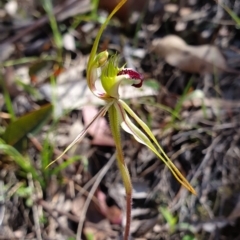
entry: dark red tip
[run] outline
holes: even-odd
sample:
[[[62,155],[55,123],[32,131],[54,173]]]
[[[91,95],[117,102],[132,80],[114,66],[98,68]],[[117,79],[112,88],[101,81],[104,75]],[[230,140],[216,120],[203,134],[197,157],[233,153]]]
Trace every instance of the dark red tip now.
[[[126,73],[129,77],[129,79],[135,80],[138,81],[136,80],[140,81],[139,80],[141,81],[135,84],[133,84],[131,85],[137,88],[140,88],[142,86],[143,80],[143,76],[136,71],[132,69],[128,68],[126,68],[124,69],[117,73],[119,74],[116,75],[120,76],[118,75],[126,75]]]

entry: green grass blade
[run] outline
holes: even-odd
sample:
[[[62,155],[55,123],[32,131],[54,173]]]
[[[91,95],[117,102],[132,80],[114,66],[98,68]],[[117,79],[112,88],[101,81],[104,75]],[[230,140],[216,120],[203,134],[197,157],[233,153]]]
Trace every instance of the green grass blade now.
[[[227,10],[227,12],[235,22],[237,25],[237,27],[240,27],[240,18],[236,13],[226,6],[222,4],[218,3],[223,7],[221,8],[224,8],[226,12]]]
[[[59,50],[62,49],[63,45],[62,37],[60,31],[59,31],[57,22],[53,12],[52,0],[42,0],[43,5],[44,9],[46,12],[48,16],[50,23],[50,24],[53,34],[54,41],[56,46]]]
[[[2,140],[0,138],[0,152],[3,154],[7,155],[23,170],[25,174],[30,173],[31,173],[34,179],[39,181],[42,186],[43,184],[43,182],[37,171],[31,163],[28,157],[25,157],[18,152],[15,148],[7,144]]]
[[[5,84],[4,79],[2,79],[0,80],[3,91],[4,100],[6,105],[7,110],[11,117],[11,121],[14,121],[16,118],[14,110],[10,96],[10,95],[7,89]]]
[[[66,161],[63,162],[56,167],[51,171],[52,174],[57,175],[58,175],[58,173],[66,168],[70,165],[78,161],[83,157],[79,156],[75,156],[71,158],[70,158]]]

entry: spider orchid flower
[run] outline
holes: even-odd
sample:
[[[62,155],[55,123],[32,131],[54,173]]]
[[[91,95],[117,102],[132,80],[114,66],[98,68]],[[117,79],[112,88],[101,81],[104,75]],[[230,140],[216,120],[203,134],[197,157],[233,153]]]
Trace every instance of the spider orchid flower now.
[[[178,181],[192,193],[196,194],[195,190],[170,160],[161,147],[153,134],[149,128],[120,97],[119,92],[119,85],[124,82],[130,84],[134,87],[138,88],[142,86],[143,78],[137,71],[127,68],[124,66],[118,68],[118,56],[114,55],[110,57],[107,51],[104,51],[98,54],[97,53],[98,44],[103,31],[112,17],[121,7],[127,0],[121,0],[109,16],[101,27],[96,38],[90,55],[87,67],[87,84],[92,93],[97,97],[105,101],[105,104],[94,118],[80,133],[76,138],[55,161],[64,155],[69,149],[83,138],[93,123],[108,112],[110,125],[112,134],[116,147],[116,155],[118,166],[120,170],[126,192],[126,211],[127,215],[124,239],[128,239],[131,217],[131,205],[132,187],[130,177],[124,158],[120,135],[120,129],[122,129],[133,136],[138,142],[146,146],[160,158],[167,166]],[[96,81],[99,77],[104,90],[103,92],[99,91],[95,85]],[[131,117],[139,125],[137,126],[132,122]],[[100,69],[100,77],[98,74]]]

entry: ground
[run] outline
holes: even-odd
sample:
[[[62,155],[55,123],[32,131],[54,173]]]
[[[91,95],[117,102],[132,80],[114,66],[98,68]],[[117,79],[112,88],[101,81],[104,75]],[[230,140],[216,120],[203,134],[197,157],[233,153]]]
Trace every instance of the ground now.
[[[131,176],[133,187],[131,239],[179,239],[183,240],[206,239],[240,239],[240,127],[240,78],[240,16],[240,4],[238,0],[205,1],[195,0],[164,1],[150,0],[136,2],[129,1],[110,23],[101,38],[99,52],[108,49],[110,54],[119,53],[121,63],[138,71],[144,78],[144,85],[139,90],[125,84],[121,90],[121,95],[134,111],[152,130],[165,152],[196,190],[197,195],[193,195],[180,185],[169,170],[156,156],[127,133],[122,132],[122,140],[125,157]],[[101,118],[88,130],[87,135],[58,161],[46,168],[91,121],[103,104],[86,89],[86,68],[89,55],[96,35],[107,14],[114,6],[106,0],[97,1],[83,0],[26,0],[0,1],[0,63],[1,67],[0,108],[0,202],[0,239],[80,239],[121,239],[125,224],[125,192],[115,158],[115,146],[109,129],[107,116]]]

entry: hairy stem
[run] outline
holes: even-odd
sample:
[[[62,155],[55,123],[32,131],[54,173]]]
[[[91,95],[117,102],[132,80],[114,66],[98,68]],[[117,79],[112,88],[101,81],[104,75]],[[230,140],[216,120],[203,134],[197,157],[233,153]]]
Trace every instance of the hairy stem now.
[[[116,154],[118,166],[119,167],[125,188],[126,194],[126,226],[124,236],[124,240],[128,240],[129,235],[130,231],[131,217],[131,212],[132,192],[132,186],[128,169],[125,162],[123,153],[122,149],[120,133],[120,124],[119,120],[118,113],[116,110],[114,105],[112,105],[109,109],[109,117],[110,125],[112,133],[116,146]]]

